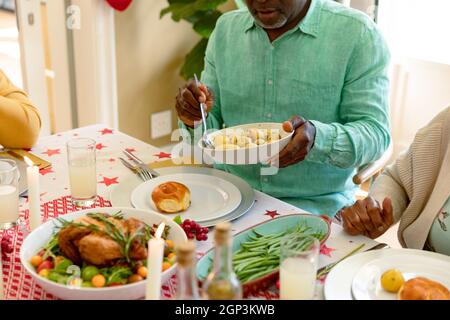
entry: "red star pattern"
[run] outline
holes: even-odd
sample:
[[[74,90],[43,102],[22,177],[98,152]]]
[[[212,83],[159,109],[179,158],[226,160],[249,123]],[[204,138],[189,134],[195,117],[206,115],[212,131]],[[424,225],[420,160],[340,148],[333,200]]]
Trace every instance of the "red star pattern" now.
[[[171,158],[171,154],[163,152],[158,153],[160,154],[156,154],[153,156],[160,158],[158,159],[162,159],[166,158],[169,159]]]
[[[108,187],[114,184],[118,184],[119,183],[118,181],[118,177],[110,178],[104,177],[102,182],[101,180],[99,183],[103,183],[104,184]]]
[[[323,244],[320,250],[320,254],[330,257],[331,257],[331,252],[336,250],[337,249],[327,247],[324,243],[324,246]]]
[[[266,210],[266,211],[265,215],[269,216],[273,219],[278,216],[280,216],[280,214],[276,211],[278,210],[270,211],[271,210]]]
[[[59,155],[60,153],[60,149],[47,149],[47,151],[42,153],[45,154],[49,156],[50,157],[54,155]]]
[[[101,150],[107,147],[105,146],[101,143],[100,143],[96,145],[96,149],[99,150]]]
[[[107,161],[111,162],[115,162],[116,160],[113,158],[111,158]]]
[[[106,128],[101,131],[99,131],[102,135],[113,134],[113,130]]]
[[[135,148],[126,148],[125,150],[130,153],[136,152]]]
[[[325,275],[320,278],[319,279],[320,284],[324,285],[327,277],[327,275]]]
[[[44,176],[51,173],[55,173],[54,172],[52,167],[47,167],[49,168],[42,169],[39,171],[42,176]]]

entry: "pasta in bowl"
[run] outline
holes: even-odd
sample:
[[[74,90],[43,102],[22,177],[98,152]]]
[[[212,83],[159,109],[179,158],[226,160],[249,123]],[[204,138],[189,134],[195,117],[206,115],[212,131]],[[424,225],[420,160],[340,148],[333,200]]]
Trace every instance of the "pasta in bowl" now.
[[[204,147],[200,140],[198,145],[215,163],[235,165],[243,165],[265,163],[270,159],[276,156],[289,142],[292,138],[293,132],[289,133],[284,131],[281,123],[253,123],[224,129],[207,134],[207,137],[214,143],[214,149]]]

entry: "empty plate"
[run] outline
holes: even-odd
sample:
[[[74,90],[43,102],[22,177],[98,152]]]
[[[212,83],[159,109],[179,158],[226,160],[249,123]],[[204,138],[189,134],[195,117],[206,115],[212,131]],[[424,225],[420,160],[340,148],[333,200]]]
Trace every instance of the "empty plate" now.
[[[141,184],[135,188],[131,195],[131,202],[134,207],[140,209],[158,211],[151,197],[153,190],[161,184],[170,181],[181,183],[188,187],[191,193],[191,206],[185,211],[180,213],[184,219],[190,219],[199,222],[203,222],[219,218],[225,216],[236,209],[240,205],[242,198],[241,193],[237,187],[230,182],[214,176],[199,174],[174,174],[172,175],[164,175]]]

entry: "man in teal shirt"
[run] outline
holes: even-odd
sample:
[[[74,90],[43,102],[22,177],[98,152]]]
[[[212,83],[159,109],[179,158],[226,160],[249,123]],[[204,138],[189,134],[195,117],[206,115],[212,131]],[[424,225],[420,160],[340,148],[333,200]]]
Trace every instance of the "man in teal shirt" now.
[[[176,107],[181,122],[192,129],[201,118],[198,102],[205,102],[208,108],[208,123],[210,127],[219,129],[248,123],[263,122],[282,122],[291,119],[285,126],[296,130],[293,140],[280,154],[278,174],[270,176],[261,175],[261,165],[234,166],[226,165],[216,165],[220,168],[243,178],[256,189],[314,213],[333,216],[340,208],[353,204],[355,187],[351,179],[357,168],[374,161],[380,157],[389,145],[388,95],[389,81],[387,75],[390,55],[385,42],[375,24],[364,14],[327,0],[245,0],[249,10],[238,10],[224,14],[219,20],[208,44],[200,89],[191,81],[178,93]]]

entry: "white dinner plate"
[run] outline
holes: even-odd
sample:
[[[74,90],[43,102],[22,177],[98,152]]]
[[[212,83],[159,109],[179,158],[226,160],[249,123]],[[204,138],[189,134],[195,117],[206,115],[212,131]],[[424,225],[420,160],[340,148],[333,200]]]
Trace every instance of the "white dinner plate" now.
[[[172,181],[183,184],[190,190],[191,196],[191,206],[185,211],[180,213],[184,219],[190,219],[199,222],[203,222],[220,218],[235,210],[241,202],[242,198],[241,194],[238,188],[231,183],[220,178],[214,176],[199,174],[173,174],[159,177],[145,182],[135,188],[131,195],[131,203],[136,208],[144,210],[150,210],[159,212],[151,197],[152,191],[161,184]],[[173,214],[174,217],[179,214]]]
[[[426,251],[409,249],[382,249],[380,250],[369,251],[357,254],[346,259],[335,266],[327,277],[324,288],[324,295],[327,300],[353,300],[352,289],[353,280],[360,270],[362,268],[369,263],[379,259],[392,257],[400,262],[404,257],[413,256],[419,259],[419,257],[427,257],[446,264],[450,267],[450,257],[435,253]]]
[[[221,218],[198,223],[203,227],[212,227],[221,222],[232,221],[239,218],[245,214],[251,209],[255,202],[255,192],[246,181],[239,177],[223,171],[211,168],[203,167],[179,166],[174,167],[168,167],[155,169],[162,176],[176,174],[186,174],[190,173],[208,175],[218,177],[231,183],[237,187],[241,191],[242,200],[238,208]],[[110,200],[113,207],[133,207],[130,200],[132,191],[143,182],[134,173],[122,178],[120,184],[113,186],[110,193]]]
[[[396,269],[400,271],[406,281],[418,277],[424,277],[440,283],[450,289],[450,263],[435,257],[424,256],[413,253],[409,253],[401,256],[401,258],[394,256],[389,256],[380,258],[366,264],[358,271],[353,280],[352,287],[353,297],[357,300],[397,300],[397,294],[388,292],[383,289],[381,285],[381,277],[384,272],[391,269]]]

